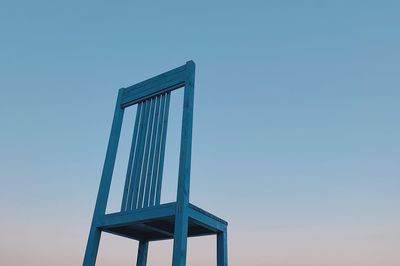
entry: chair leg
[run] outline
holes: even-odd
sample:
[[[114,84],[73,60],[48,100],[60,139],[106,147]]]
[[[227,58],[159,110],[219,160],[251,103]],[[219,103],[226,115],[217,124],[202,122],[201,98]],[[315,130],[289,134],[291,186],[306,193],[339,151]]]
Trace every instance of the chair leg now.
[[[139,244],[138,250],[137,261],[136,265],[139,266],[146,266],[147,262],[148,246],[148,241],[140,241]]]
[[[89,235],[89,236],[87,244],[83,263],[83,266],[95,266],[98,251],[100,240],[101,235],[101,231],[99,229],[92,225]]]
[[[224,231],[217,234],[217,266],[226,266],[228,265],[227,246],[227,230],[225,227]]]
[[[188,217],[186,213],[187,212],[178,212],[175,219],[174,240],[173,251],[173,255],[172,266],[186,266],[187,241],[188,227]]]

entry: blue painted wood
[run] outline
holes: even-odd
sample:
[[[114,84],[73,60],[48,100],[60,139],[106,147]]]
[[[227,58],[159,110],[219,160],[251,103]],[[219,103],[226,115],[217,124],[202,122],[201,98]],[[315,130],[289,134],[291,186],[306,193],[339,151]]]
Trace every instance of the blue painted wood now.
[[[191,167],[191,158],[192,138],[193,116],[194,94],[194,84],[195,64],[190,60],[186,65],[186,77],[184,95],[183,111],[181,136],[180,155],[177,197],[177,202],[183,206],[187,206],[189,202],[190,171]]]
[[[148,121],[148,116],[150,108],[150,100],[146,100],[144,103],[144,112],[143,116],[141,120],[139,137],[138,148],[137,152],[138,156],[134,163],[135,166],[133,174],[134,186],[133,186],[130,194],[132,195],[128,200],[128,204],[131,210],[133,209],[137,209],[138,203],[138,194],[140,187],[143,158],[144,158],[144,150],[147,131]]]
[[[227,251],[228,253],[227,240],[227,232],[226,228],[223,230],[224,231],[217,234],[217,266],[227,266],[228,264],[228,258]]]
[[[165,94],[162,94],[160,104],[161,104],[160,109],[159,119],[157,124],[158,124],[156,133],[157,137],[157,144],[155,152],[155,156],[154,171],[152,177],[154,181],[151,185],[150,192],[150,206],[160,205],[155,202],[156,194],[156,189],[158,181],[159,172],[158,169],[160,162],[160,154],[162,143],[162,138],[163,122],[165,110],[165,106],[166,100]]]
[[[175,214],[177,203],[174,202],[152,207],[139,209],[124,213],[115,213],[105,215],[103,222],[99,226],[103,231],[140,241],[152,241],[169,239],[174,238],[174,228]],[[188,237],[192,236],[213,235],[224,231],[226,227],[227,223],[215,216],[202,210],[200,216],[192,215],[189,213]],[[190,204],[188,208],[198,211],[202,209]],[[146,235],[139,234],[138,230],[143,230],[147,232]],[[119,230],[124,227],[129,229],[129,231]],[[162,233],[161,235],[157,233]]]
[[[216,233],[222,232],[227,227],[227,223],[223,220],[198,208],[191,204],[190,203],[188,212],[188,216],[193,219],[196,220],[196,223],[206,227],[212,230]]]
[[[150,220],[154,220],[160,217],[170,217],[174,216],[176,208],[176,203],[168,203],[152,207],[129,211],[130,212],[108,214],[104,216],[102,220],[99,222],[98,227],[104,229],[112,227],[116,227],[126,225],[137,222],[141,221]]]
[[[203,215],[207,216],[212,219],[217,221],[225,226],[229,224],[224,220],[208,212],[203,209],[199,208],[199,207],[189,203],[189,210],[191,211],[195,211],[201,213]]]
[[[165,107],[164,105],[162,120],[160,120],[160,125],[162,128],[160,142],[160,154],[158,166],[157,171],[156,191],[155,198],[155,205],[159,205],[161,200],[161,192],[162,182],[163,172],[164,160],[166,144],[167,131],[168,119],[169,115],[170,97],[170,93],[168,92],[165,96]]]
[[[153,126],[154,115],[155,105],[155,100],[151,98],[150,100],[149,98],[150,104],[150,109],[147,124],[146,134],[145,138],[144,155],[144,159],[142,168],[140,185],[139,190],[136,209],[137,208],[138,209],[143,208],[143,200],[145,192],[146,184],[147,181],[148,183],[147,176],[148,166],[150,149],[151,137]]]
[[[126,211],[128,208],[128,200],[130,188],[130,186],[133,186],[134,182],[132,179],[132,176],[133,162],[136,157],[135,156],[136,149],[138,136],[139,127],[139,123],[141,115],[142,109],[143,104],[139,104],[137,108],[136,116],[133,135],[132,140],[130,154],[128,163],[128,167],[126,177],[124,189],[123,198],[121,206],[121,211]]]
[[[100,239],[102,231],[140,241],[138,253],[137,265],[146,265],[148,248],[148,241],[153,241],[174,238],[172,266],[186,266],[187,237],[198,236],[213,234],[217,235],[217,266],[227,266],[227,222],[189,203],[193,115],[195,65],[192,60],[182,66],[132,86],[119,90],[112,128],[97,199],[83,265],[91,266],[95,264]],[[171,91],[184,86],[184,95],[178,180],[176,202],[161,205],[161,193]],[[120,212],[111,214],[105,214],[106,207],[116,155],[122,122],[124,109],[134,104],[138,106],[132,138],[131,149],[128,162],[127,171]]]
[[[190,167],[192,139],[193,110],[194,92],[194,78],[195,66],[193,62],[186,62],[186,71],[184,97],[183,110],[180,153],[179,172],[178,180],[177,199],[177,207],[175,221],[175,233],[173,251],[173,257],[172,266],[185,266],[186,263],[188,224],[188,212],[189,196],[190,174]]]
[[[153,120],[153,124],[151,138],[150,150],[149,161],[146,179],[147,180],[145,189],[145,193],[143,203],[143,207],[148,207],[152,205],[148,204],[152,201],[150,193],[151,187],[151,186],[154,182],[154,176],[156,171],[156,167],[155,160],[154,161],[156,147],[158,143],[156,142],[158,129],[160,109],[161,97],[162,96],[158,97],[158,95],[155,99],[155,112]]]
[[[149,244],[148,241],[141,241],[140,240],[138,249],[137,264],[135,265],[140,266],[146,266],[147,263],[148,247]]]
[[[164,160],[169,107],[170,99],[170,93],[169,92],[147,99],[144,104],[139,103],[137,117],[136,115],[134,135],[132,139],[131,150],[128,167],[127,178],[126,178],[121,211],[127,211],[133,209],[138,209],[155,205],[160,204],[160,199],[162,180]],[[150,107],[146,106],[150,102]],[[150,108],[148,112],[146,108]]]
[[[119,140],[123,119],[124,109],[120,108],[121,100],[122,99],[121,94],[122,90],[119,90],[119,92],[115,109],[109,141],[102,173],[101,179],[94,212],[92,222],[85,253],[83,264],[83,266],[94,266],[96,261],[99,243],[100,242],[101,232],[97,227],[100,219],[104,216],[108,199],[111,182]]]
[[[121,102],[121,107],[126,107],[154,96],[155,95],[174,90],[182,87],[185,85],[186,71],[186,65],[182,66],[162,74],[137,84],[124,89]]]

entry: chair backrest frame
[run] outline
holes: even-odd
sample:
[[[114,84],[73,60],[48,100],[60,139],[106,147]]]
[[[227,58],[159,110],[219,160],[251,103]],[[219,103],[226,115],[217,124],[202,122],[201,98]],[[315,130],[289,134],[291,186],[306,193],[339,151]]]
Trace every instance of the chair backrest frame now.
[[[177,203],[180,207],[189,205],[191,157],[192,137],[194,94],[195,68],[194,61],[189,61],[184,65],[149,79],[126,88],[119,89],[108,145],[95,207],[93,219],[97,219],[105,214],[117,152],[125,108],[139,103],[143,103],[159,95],[166,95],[165,104],[169,104],[169,92],[184,87],[184,93],[181,137],[178,180],[177,199]]]

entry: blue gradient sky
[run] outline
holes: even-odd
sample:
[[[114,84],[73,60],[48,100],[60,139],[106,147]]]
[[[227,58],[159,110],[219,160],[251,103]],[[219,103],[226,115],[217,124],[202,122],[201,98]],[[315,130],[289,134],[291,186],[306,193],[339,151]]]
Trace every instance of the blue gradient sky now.
[[[0,5],[0,208],[0,264],[9,266],[32,265],[81,265],[101,172],[117,90],[180,65],[191,59],[197,63],[192,172],[191,201],[229,221],[230,266],[400,266],[400,103],[400,3],[396,1],[250,1],[224,1],[134,3],[127,1],[40,1],[2,1]],[[134,265],[137,243],[105,234],[101,243],[98,265]],[[189,240],[188,266],[215,265],[215,239],[207,237]],[[176,163],[173,156],[178,140],[174,133],[180,117],[173,115],[167,153],[170,157],[165,173],[164,201],[171,199],[175,188]],[[170,265],[171,241],[151,244],[149,265]],[[118,205],[117,195],[123,166],[116,171],[109,210]],[[121,148],[121,166],[127,149]],[[171,111],[178,113],[178,104]]]

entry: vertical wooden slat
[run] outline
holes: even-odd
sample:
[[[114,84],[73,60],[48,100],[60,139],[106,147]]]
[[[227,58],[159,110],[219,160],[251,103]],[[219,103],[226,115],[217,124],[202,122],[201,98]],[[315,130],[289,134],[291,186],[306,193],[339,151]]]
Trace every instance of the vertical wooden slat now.
[[[170,92],[168,92],[154,97],[138,104],[138,109],[135,120],[135,124],[130,153],[122,203],[121,207],[121,211],[127,211],[139,208],[152,206],[160,204],[160,200],[162,183],[163,168],[165,153],[167,130],[170,99]]]
[[[163,168],[165,153],[166,142],[167,130],[169,112],[170,98],[170,92],[167,92],[165,96],[166,100],[163,117],[162,126],[162,136],[160,142],[161,149],[160,150],[160,157],[157,174],[157,183],[155,205],[160,205],[161,191],[163,172]]]
[[[139,125],[140,118],[143,104],[139,103],[137,107],[136,117],[135,119],[134,130],[133,134],[132,139],[130,154],[128,163],[128,167],[126,177],[124,189],[122,202],[121,207],[121,211],[125,211],[129,208],[127,208],[128,204],[128,200],[126,200],[130,197],[129,193],[130,189],[130,186],[133,186],[134,180],[133,182],[132,177],[133,161],[138,158],[135,155],[136,152],[137,140]]]
[[[149,109],[150,104],[148,99],[142,104],[145,105],[141,108],[144,108],[143,115],[140,120],[140,127],[139,136],[136,153],[137,153],[137,158],[134,162],[133,177],[134,185],[130,189],[131,193],[129,194],[131,195],[128,199],[128,209],[131,210],[136,207],[137,197],[137,193],[140,180],[140,176],[142,165],[143,157],[143,153],[144,147],[147,128],[147,124]]]
[[[154,207],[155,203],[155,195],[157,184],[158,169],[159,163],[161,146],[162,132],[163,119],[166,99],[165,94],[161,94],[160,97],[160,102],[161,102],[159,118],[157,123],[158,125],[156,133],[157,138],[156,143],[156,148],[154,162],[154,169],[152,175],[152,179],[153,181],[151,185],[150,192],[150,200],[149,205]]]
[[[161,96],[157,96],[156,98],[155,96],[155,113],[153,119],[153,124],[151,136],[150,152],[149,157],[148,167],[146,180],[147,180],[146,184],[144,197],[143,202],[143,207],[149,207],[150,197],[149,199],[151,185],[155,182],[154,181],[152,177],[155,170],[155,159],[154,161],[155,153],[155,147],[157,144],[156,140],[157,138],[157,132],[159,125],[160,108]]]
[[[169,110],[171,93],[167,92],[151,98],[139,103],[132,140],[131,149],[128,165],[121,211],[126,211],[160,204],[164,161],[166,144]]]
[[[149,158],[150,148],[151,134],[152,132],[155,102],[155,100],[154,99],[150,99],[150,112],[148,117],[147,126],[146,138],[144,150],[144,155],[143,160],[144,158],[141,174],[141,178],[136,208],[138,209],[143,207],[144,188],[145,188],[147,180],[147,174]]]

